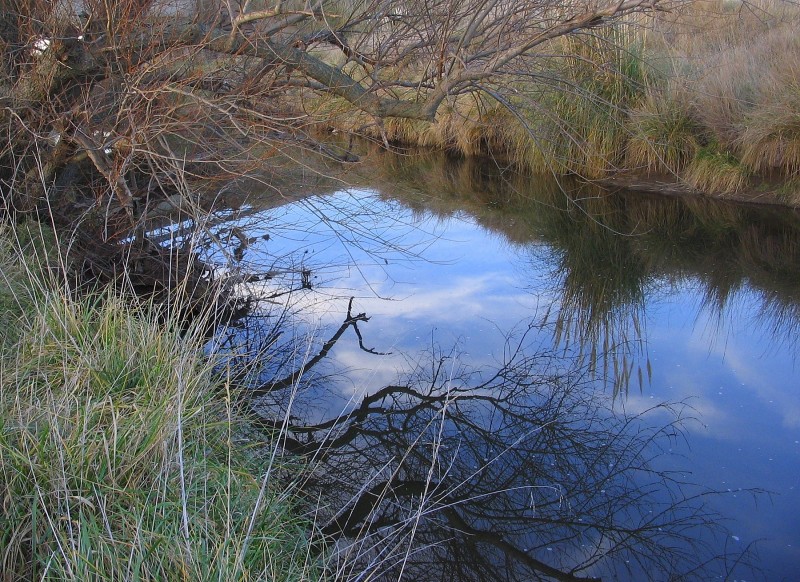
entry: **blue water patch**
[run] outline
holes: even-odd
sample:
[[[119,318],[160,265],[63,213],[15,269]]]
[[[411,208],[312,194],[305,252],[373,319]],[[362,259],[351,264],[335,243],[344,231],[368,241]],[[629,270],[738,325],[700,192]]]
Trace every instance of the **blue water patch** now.
[[[644,249],[659,242],[632,232],[590,231],[554,236],[551,225],[539,229],[534,219],[523,237],[515,224],[513,237],[494,225],[513,218],[487,204],[481,215],[473,207],[430,211],[370,189],[353,189],[299,201],[216,226],[217,245],[208,247],[206,258],[226,265],[237,242],[227,235],[234,226],[247,234],[249,242],[235,268],[265,276],[249,285],[247,291],[268,295],[283,285],[295,285],[297,291],[279,300],[291,303],[291,322],[298,333],[323,342],[344,318],[350,296],[356,309],[372,318],[360,326],[363,342],[383,356],[363,350],[355,335],[344,336],[328,354],[328,367],[339,375],[333,391],[313,398],[320,419],[332,411],[353,410],[364,396],[393,382],[427,354],[443,354],[475,371],[499,368],[522,334],[531,348],[564,358],[563,366],[583,369],[611,411],[664,421],[668,416],[659,403],[677,403],[683,417],[682,431],[653,462],[657,470],[674,471],[699,491],[716,490],[723,495],[709,498],[707,504],[727,519],[728,537],[722,544],[734,549],[758,542],[757,564],[770,580],[791,579],[800,560],[800,392],[798,388],[795,301],[791,294],[800,282],[776,276],[774,290],[762,275],[741,273],[720,284],[721,272],[701,270],[703,248],[666,241],[667,251]],[[583,253],[585,273],[576,273],[572,253]],[[593,265],[591,252],[613,250]],[[278,300],[269,299],[263,309],[273,309]],[[585,240],[559,239],[573,235]]]

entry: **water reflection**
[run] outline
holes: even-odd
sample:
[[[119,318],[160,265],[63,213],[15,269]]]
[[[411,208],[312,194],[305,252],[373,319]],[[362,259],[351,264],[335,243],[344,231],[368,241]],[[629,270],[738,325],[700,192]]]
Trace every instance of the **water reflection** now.
[[[759,537],[776,537],[758,565],[776,573],[770,579],[789,576],[797,557],[795,516],[800,404],[793,390],[800,283],[800,238],[795,214],[698,200],[606,193],[586,185],[536,182],[487,166],[433,156],[421,160],[393,157],[370,169],[369,190],[350,190],[247,217],[219,229],[240,228],[254,242],[235,256],[238,237],[215,236],[237,267],[260,274],[251,288],[281,302],[259,312],[259,320],[227,337],[242,362],[257,360],[260,367],[238,366],[241,385],[258,386],[252,412],[266,431],[285,426],[285,450],[313,461],[307,484],[327,508],[319,520],[338,541],[345,576],[379,572],[391,580],[401,572],[412,579],[554,578],[661,579],[702,566],[688,578],[722,576],[737,560],[719,558]],[[774,506],[744,502],[740,487],[779,490]],[[685,426],[661,400],[688,400],[699,422]],[[710,508],[739,520],[733,536],[721,532]],[[352,311],[341,319],[350,294],[373,321]],[[273,295],[294,284],[291,305]],[[755,363],[764,352],[778,352],[781,358]],[[597,390],[594,380],[608,381],[615,390]],[[730,496],[714,497],[705,491],[731,489]],[[677,460],[671,448],[689,455]]]
[[[433,347],[400,382],[372,389],[341,413],[323,403],[327,397],[321,379],[312,372],[351,328],[363,351],[381,357],[365,345],[359,325],[367,322],[366,314],[353,314],[352,304],[338,329],[290,375],[269,379],[261,367],[258,387],[244,384],[243,397],[253,421],[268,434],[279,434],[284,450],[306,458],[309,469],[302,482],[323,533],[336,543],[331,570],[337,579],[486,580],[564,580],[711,579],[735,573],[753,575],[748,551],[734,551],[724,545],[729,534],[721,525],[721,517],[707,507],[705,498],[722,495],[691,484],[676,474],[658,469],[651,463],[682,436],[683,406],[656,405],[633,415],[612,409],[610,395],[594,390],[585,370],[536,344],[537,327],[527,327],[508,337],[504,347],[506,360],[493,369],[474,369],[456,354]],[[247,354],[273,353],[274,327],[255,345],[249,344]],[[310,395],[318,406],[299,404]]]
[[[641,389],[652,373],[646,349],[645,299],[693,280],[704,309],[724,322],[726,311],[736,311],[738,296],[747,294],[747,303],[759,305],[751,324],[762,327],[765,340],[782,349],[796,350],[800,317],[800,214],[787,209],[755,207],[698,198],[662,197],[640,193],[609,192],[590,184],[525,177],[499,168],[495,163],[427,155],[422,158],[389,156],[381,166],[392,188],[377,187],[385,198],[400,200],[415,210],[447,217],[465,211],[483,226],[513,242],[522,260],[531,263],[532,292],[553,291],[556,296],[546,318],[555,323],[555,343],[579,350],[604,380],[609,380],[617,391],[626,391],[633,381]],[[542,264],[551,265],[544,279],[538,274]]]

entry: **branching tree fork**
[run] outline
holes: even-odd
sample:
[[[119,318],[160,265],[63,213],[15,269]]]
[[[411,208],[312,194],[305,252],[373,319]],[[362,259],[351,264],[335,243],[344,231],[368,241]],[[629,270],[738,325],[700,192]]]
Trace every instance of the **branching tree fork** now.
[[[287,145],[308,147],[316,120],[303,105],[310,99],[337,97],[379,120],[395,117],[432,121],[444,100],[461,93],[479,91],[486,82],[502,88],[503,80],[531,69],[550,52],[546,45],[556,38],[662,8],[661,0],[573,0],[569,2],[475,0],[430,2],[422,0],[319,0],[315,2],[238,0],[5,0],[0,29],[0,125],[4,136],[0,157],[0,186],[5,207],[19,211],[38,209],[58,222],[71,222],[78,210],[99,210],[104,217],[103,239],[124,233],[157,195],[197,192],[196,178],[232,178],[263,167]]]

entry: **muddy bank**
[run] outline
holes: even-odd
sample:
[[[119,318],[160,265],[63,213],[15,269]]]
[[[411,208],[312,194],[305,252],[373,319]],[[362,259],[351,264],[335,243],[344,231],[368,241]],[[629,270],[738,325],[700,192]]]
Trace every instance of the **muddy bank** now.
[[[597,180],[593,182],[605,188],[623,189],[672,196],[702,197],[737,202],[764,205],[783,206],[794,208],[800,207],[800,203],[786,193],[787,185],[779,182],[764,182],[755,187],[744,188],[738,191],[714,194],[701,191],[692,187],[675,176],[659,175],[620,174]]]

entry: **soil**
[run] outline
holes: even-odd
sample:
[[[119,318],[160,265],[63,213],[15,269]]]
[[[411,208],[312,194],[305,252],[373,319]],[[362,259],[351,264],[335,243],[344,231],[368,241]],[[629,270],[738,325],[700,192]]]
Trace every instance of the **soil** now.
[[[786,196],[782,188],[786,183],[779,181],[763,181],[756,186],[733,192],[718,194],[706,193],[693,188],[676,177],[668,175],[650,175],[628,174],[623,173],[598,180],[598,184],[607,188],[615,188],[640,191],[675,196],[700,196],[713,199],[724,200],[753,204],[783,206],[794,208],[800,208],[800,196],[795,196],[793,200]]]

